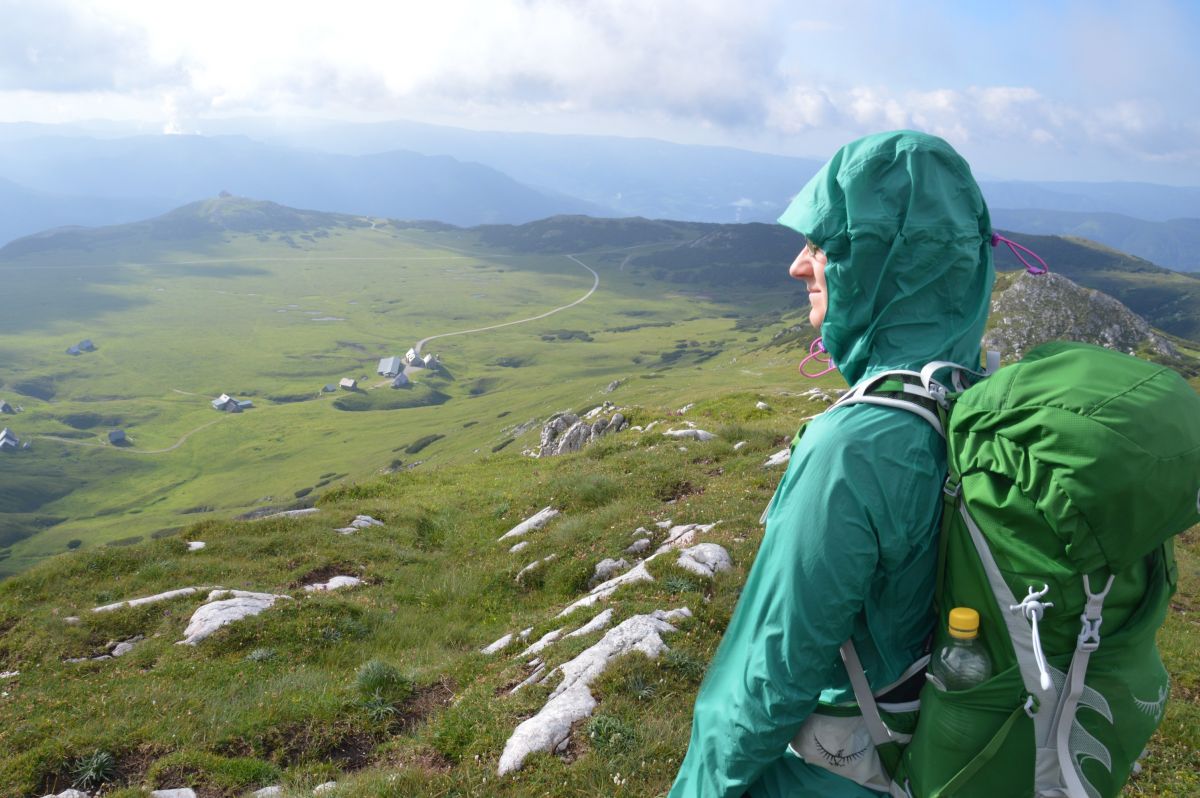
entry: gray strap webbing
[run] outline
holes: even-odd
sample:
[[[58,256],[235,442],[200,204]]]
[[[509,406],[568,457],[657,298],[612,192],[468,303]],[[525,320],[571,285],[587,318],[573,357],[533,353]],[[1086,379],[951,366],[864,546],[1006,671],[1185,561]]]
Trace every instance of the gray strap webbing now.
[[[1062,776],[1069,798],[1092,798],[1094,791],[1088,790],[1079,775],[1069,745],[1072,727],[1080,701],[1086,686],[1085,681],[1091,653],[1099,647],[1103,605],[1116,577],[1110,575],[1103,591],[1092,594],[1089,577],[1084,575],[1084,589],[1087,600],[1084,612],[1081,617],[1082,627],[1064,686],[1065,693],[1057,710],[1055,741]],[[1093,708],[1105,715],[1111,724],[1113,719],[1107,706]],[[1101,763],[1111,770],[1111,758]],[[1100,746],[1098,750],[1107,754],[1107,750]]]
[[[897,741],[893,734],[883,721],[860,660],[852,641],[848,639],[839,649],[859,708],[871,739],[877,747]]]
[[[914,413],[931,424],[941,437],[946,437],[939,417],[929,409],[914,402],[907,402],[901,399],[872,395],[867,392],[887,379],[908,377],[922,381],[922,373],[908,370],[893,370],[877,374],[858,383],[837,401],[832,407],[862,403],[866,403],[902,409]],[[939,403],[937,391],[941,391],[940,396],[945,394],[944,388],[931,380],[933,387],[930,391],[930,384],[924,382],[920,385],[904,382],[902,390],[907,394]]]

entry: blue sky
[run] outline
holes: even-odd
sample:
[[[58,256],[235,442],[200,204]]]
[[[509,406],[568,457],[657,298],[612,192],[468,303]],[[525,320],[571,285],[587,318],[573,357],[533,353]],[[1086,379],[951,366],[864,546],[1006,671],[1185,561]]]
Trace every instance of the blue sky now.
[[[949,138],[985,177],[1021,179],[1135,180],[1200,185],[1200,6],[1192,0],[992,2],[916,0],[791,0],[443,0],[428,2],[185,0],[0,0],[0,122],[123,120],[147,132],[202,133],[219,118],[268,116],[360,121],[406,118],[476,128],[643,136],[821,157],[852,137],[889,128],[917,127]]]

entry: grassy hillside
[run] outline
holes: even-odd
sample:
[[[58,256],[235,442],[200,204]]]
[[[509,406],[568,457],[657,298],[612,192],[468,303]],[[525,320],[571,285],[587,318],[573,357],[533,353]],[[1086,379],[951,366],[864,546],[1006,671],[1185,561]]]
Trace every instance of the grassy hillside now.
[[[100,753],[113,758],[105,777],[122,798],[142,795],[141,788],[193,786],[204,796],[235,796],[275,783],[293,797],[336,779],[340,796],[529,796],[662,795],[686,748],[692,699],[730,614],[760,537],[757,519],[780,473],[762,463],[820,403],[777,389],[735,392],[704,389],[625,410],[635,423],[691,421],[719,436],[709,443],[671,441],[655,430],[618,432],[576,455],[540,461],[505,452],[465,464],[396,474],[325,494],[312,517],[245,522],[212,521],[191,525],[178,536],[134,546],[68,553],[0,584],[0,669],[20,672],[2,683],[6,722],[0,726],[0,796],[32,796],[63,789]],[[694,613],[662,637],[669,650],[654,660],[635,653],[617,660],[591,688],[598,705],[591,718],[576,725],[565,753],[533,755],[514,775],[496,777],[497,760],[514,728],[541,707],[557,679],[510,694],[531,672],[520,649],[556,629],[577,629],[603,609],[615,610],[615,623],[636,614],[681,607]],[[1174,679],[1167,717],[1127,795],[1190,796],[1197,790],[1195,752],[1200,741],[1200,674],[1193,655],[1200,636],[1190,619],[1200,587],[1200,539],[1194,531],[1179,545],[1180,593],[1159,641]],[[637,532],[665,521],[719,524],[700,538],[727,547],[735,567],[709,581],[676,567],[673,555],[648,563],[653,580],[622,588],[603,604],[556,619],[558,611],[585,592],[596,562],[621,555]],[[226,627],[195,647],[175,645],[200,595],[97,615],[92,606],[187,586],[214,585],[290,596],[262,614]],[[524,538],[530,547],[515,555],[497,537],[545,505],[562,509],[562,516]],[[602,631],[556,642],[540,654],[552,669],[598,641]],[[334,575],[361,576],[364,586],[307,596],[300,586]],[[122,658],[69,663],[64,659],[95,656],[136,635],[145,636]],[[769,378],[787,357],[766,351],[743,365]],[[347,537],[331,531],[362,512],[384,523]],[[489,657],[478,651],[502,635],[528,628],[528,637]],[[518,581],[520,568],[550,555],[556,558]],[[696,402],[681,420],[671,407],[687,398]],[[208,543],[203,551],[187,552],[189,539]]]
[[[301,211],[229,197],[193,205],[140,225],[47,235],[37,249],[19,241],[0,253],[0,273],[10,288],[0,328],[0,396],[25,411],[4,421],[34,448],[0,456],[0,527],[0,577],[79,541],[84,548],[168,534],[186,523],[308,503],[338,483],[364,479],[383,470],[464,459],[514,438],[512,429],[588,400],[617,377],[628,380],[621,393],[653,399],[667,374],[686,373],[720,355],[725,363],[757,336],[737,325],[740,317],[769,311],[776,318],[798,292],[785,284],[786,293],[689,291],[625,266],[631,249],[594,247],[580,259],[600,276],[596,293],[567,311],[523,324],[510,324],[574,302],[592,287],[594,275],[559,251],[534,254],[483,249],[478,233]],[[489,332],[434,339],[424,350],[442,355],[442,369],[415,372],[410,389],[393,390],[374,371],[380,357],[402,354],[422,337],[506,324]],[[222,392],[253,400],[255,409],[232,417],[212,411],[208,401]],[[325,394],[321,388],[346,376],[360,380],[361,392]],[[717,385],[736,386],[738,374],[714,367],[703,378]],[[64,350],[87,337],[98,350],[71,357]],[[430,435],[442,436],[415,456],[404,451],[412,442]],[[109,446],[107,432],[125,429],[129,446]]]

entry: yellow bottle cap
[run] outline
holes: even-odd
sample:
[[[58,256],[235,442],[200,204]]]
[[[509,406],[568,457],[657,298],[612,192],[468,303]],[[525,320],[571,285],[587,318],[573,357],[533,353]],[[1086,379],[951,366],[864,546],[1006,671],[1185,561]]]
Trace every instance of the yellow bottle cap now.
[[[949,612],[949,623],[948,630],[951,637],[962,639],[973,639],[977,637],[979,625],[979,615],[976,610],[966,607],[956,607]]]

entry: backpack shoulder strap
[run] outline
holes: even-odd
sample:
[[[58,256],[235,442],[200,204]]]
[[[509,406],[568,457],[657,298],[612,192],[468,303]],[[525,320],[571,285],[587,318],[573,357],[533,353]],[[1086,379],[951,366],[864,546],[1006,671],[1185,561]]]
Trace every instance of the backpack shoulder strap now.
[[[946,389],[931,379],[928,384],[923,384],[922,373],[908,370],[895,370],[880,373],[858,383],[830,408],[862,403],[898,408],[914,413],[926,421],[944,438],[944,425],[939,409],[938,390],[943,397]]]

